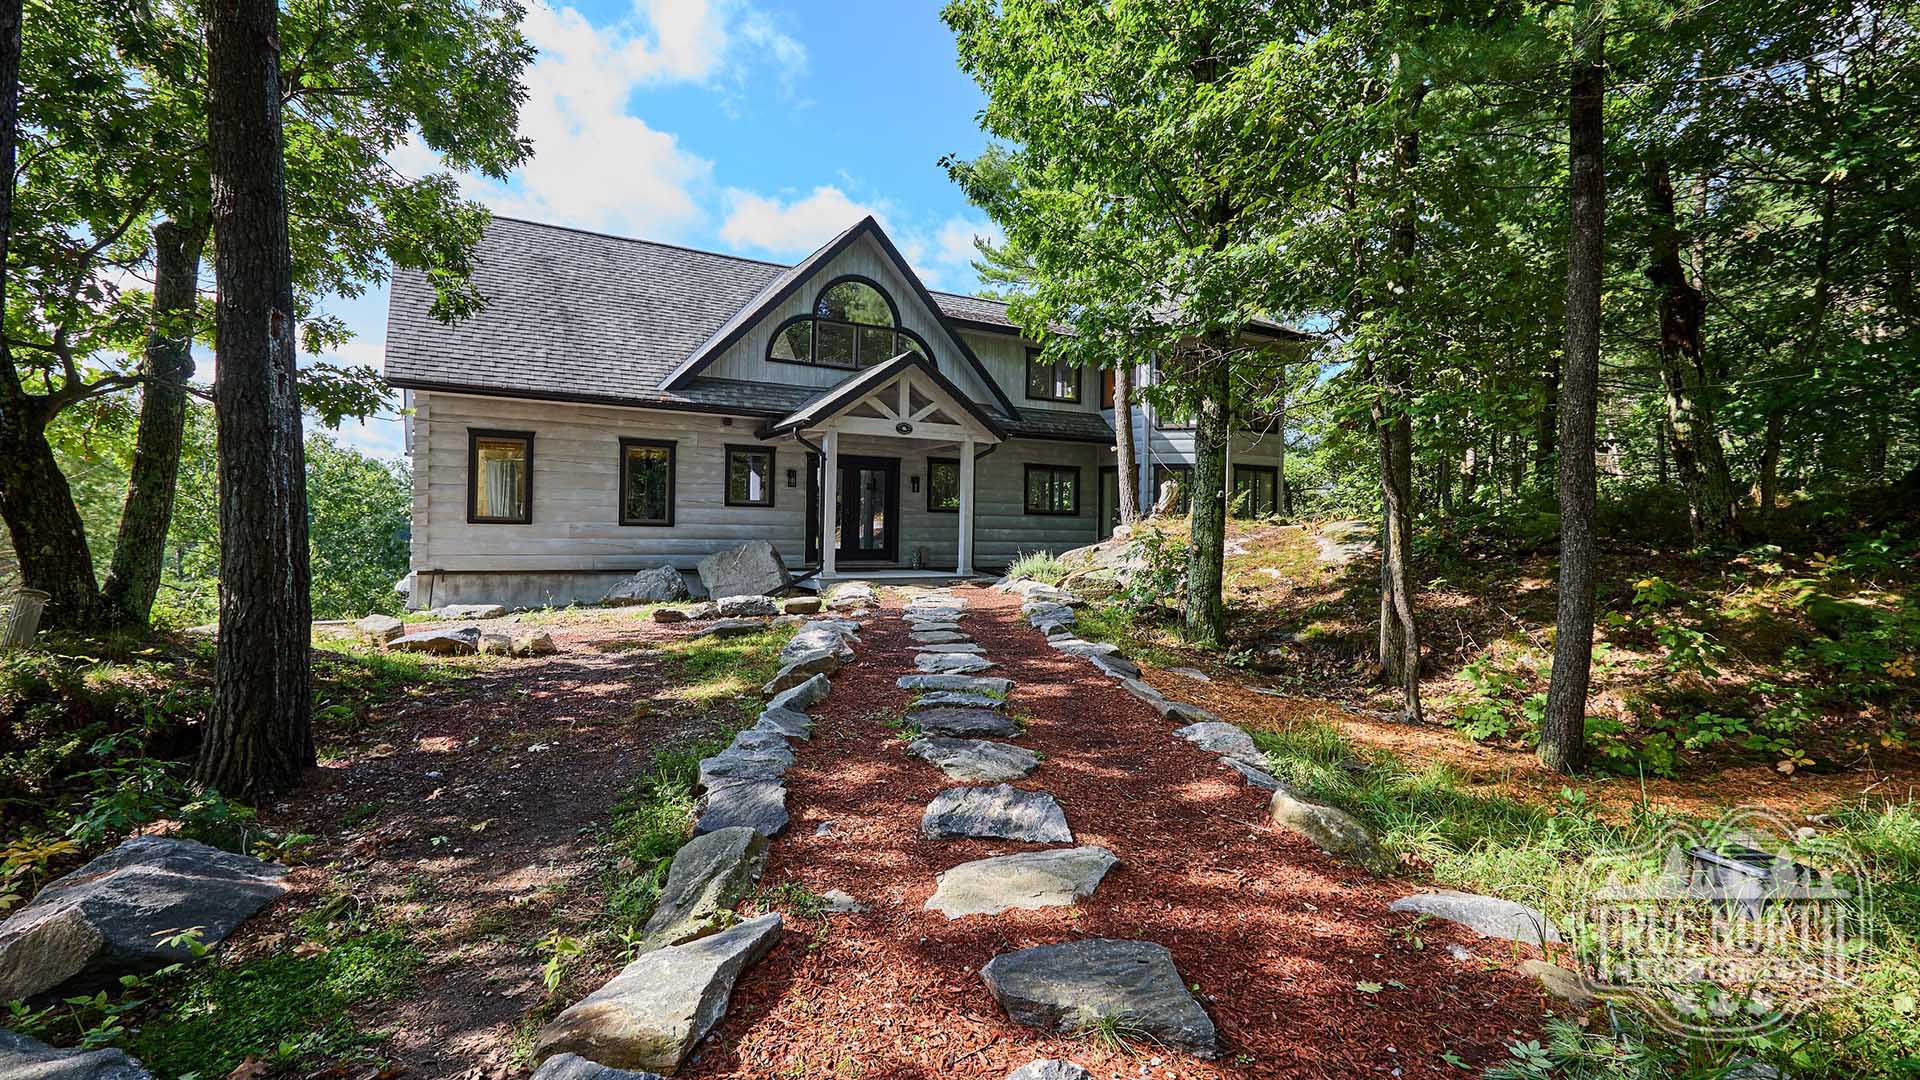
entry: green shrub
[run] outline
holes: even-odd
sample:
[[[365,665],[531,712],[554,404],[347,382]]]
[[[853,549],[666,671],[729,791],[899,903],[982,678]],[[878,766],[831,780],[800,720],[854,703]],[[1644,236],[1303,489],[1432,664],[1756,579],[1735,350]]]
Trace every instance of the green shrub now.
[[[1018,553],[1006,570],[1005,577],[1011,580],[1033,580],[1056,586],[1066,577],[1067,569],[1054,555],[1043,552]]]

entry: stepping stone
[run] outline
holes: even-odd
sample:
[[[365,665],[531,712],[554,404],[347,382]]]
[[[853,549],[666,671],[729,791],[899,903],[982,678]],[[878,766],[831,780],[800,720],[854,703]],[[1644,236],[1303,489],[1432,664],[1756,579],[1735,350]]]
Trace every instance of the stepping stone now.
[[[1099,655],[1115,655],[1120,651],[1116,645],[1103,642],[1091,642],[1077,637],[1066,636],[1050,639],[1048,643],[1055,650],[1072,655],[1088,658]]]
[[[955,619],[963,616],[967,613],[960,607],[946,605],[944,606],[919,606],[908,608],[903,617],[910,619],[922,618],[947,619]]]
[[[786,739],[808,740],[813,720],[808,714],[785,708],[770,708],[763,711],[749,732],[776,734]]]
[[[1016,1069],[1007,1075],[1006,1080],[1093,1080],[1092,1074],[1079,1065],[1059,1059],[1044,1059],[1033,1061]],[[600,1078],[583,1077],[578,1080],[600,1080]]]
[[[1074,623],[1072,617],[1062,618],[1048,617],[1031,620],[1031,625],[1051,638],[1071,633]]]
[[[770,738],[776,741],[774,746],[743,746],[736,743],[716,755],[700,760],[698,767],[698,783],[701,788],[710,788],[731,781],[747,780],[777,781],[794,762],[794,753],[787,745],[782,735],[742,731],[741,736],[752,735],[756,738]]]
[[[1012,679],[1001,677],[984,677],[950,674],[919,674],[900,677],[895,684],[901,689],[913,691],[952,691],[970,693],[981,693],[1003,696],[1010,693],[1015,685]]]
[[[934,707],[915,709],[907,714],[907,721],[915,725],[923,735],[942,737],[1018,737],[1022,732],[1019,724],[999,710],[979,708]]]
[[[964,781],[1000,782],[1023,778],[1039,765],[1038,754],[1024,748],[986,740],[943,737],[921,737],[908,746],[908,754],[940,769],[949,777]]]
[[[922,693],[915,702],[915,707],[939,707],[946,706],[968,708],[1004,709],[1006,703],[1004,699],[981,694],[952,691],[933,691]]]
[[[984,648],[976,643],[970,642],[960,642],[958,643],[945,643],[916,645],[913,650],[917,653],[940,654],[961,654],[984,655]]]
[[[1072,836],[1063,812],[1051,793],[1018,790],[1004,783],[990,787],[965,787],[949,789],[940,793],[930,802],[923,815],[921,833],[930,838],[993,838],[1043,843],[1072,843]]]
[[[961,864],[939,875],[935,892],[923,907],[956,919],[971,915],[992,915],[1011,909],[1029,910],[1068,906],[1092,894],[1118,859],[1109,851],[1096,845],[1063,850],[1032,852],[989,858]]]
[[[1116,679],[1138,679],[1142,672],[1138,665],[1126,657],[1118,655],[1097,655],[1087,658],[1094,666],[1109,676]]]
[[[1556,926],[1540,911],[1523,904],[1493,897],[1448,890],[1415,894],[1393,901],[1389,906],[1390,911],[1422,914],[1467,926],[1483,936],[1535,945],[1560,942],[1562,938]]]
[[[787,791],[785,785],[776,781],[740,779],[719,781],[709,786],[704,808],[693,829],[695,836],[735,826],[745,826],[769,837],[777,835],[788,824],[789,816],[785,803]]]
[[[816,675],[830,675],[844,666],[836,648],[824,647],[801,654],[786,662],[773,678],[762,686],[763,695],[773,696],[799,685]]]
[[[911,638],[915,643],[925,645],[954,644],[970,643],[972,639],[968,635],[952,630],[942,629],[911,633]]]
[[[645,948],[669,947],[699,938],[733,923],[733,907],[750,892],[766,864],[768,838],[747,827],[728,827],[696,837],[681,846],[673,858],[654,913],[645,925]]]
[[[982,657],[963,654],[920,654],[915,657],[915,664],[922,672],[935,673],[970,674],[990,669],[998,665]]]
[[[1237,725],[1221,722],[1200,722],[1178,729],[1175,734],[1203,749],[1259,768],[1267,764],[1266,758],[1258,749],[1250,735]]]
[[[1219,1054],[1218,1037],[1212,1021],[1184,984],[1167,949],[1151,942],[1110,939],[1090,939],[1024,949],[996,956],[980,972],[997,1001],[1014,1022],[1068,1034],[1095,1020],[1110,1017],[1156,1042],[1209,1059]]]
[[[47,884],[33,899],[0,922],[0,1001],[33,997],[58,989],[82,990],[113,983],[118,976],[150,971],[193,958],[186,946],[166,943],[180,927],[200,927],[207,946],[224,941],[240,924],[286,892],[285,867],[187,840],[159,837],[135,837]]]
[[[628,965],[606,985],[563,1012],[538,1033],[533,1056],[537,1062],[568,1052],[607,1066],[673,1074],[697,1044],[725,1014],[732,989],[741,973],[776,943],[782,933],[782,916],[776,912],[744,922],[723,932],[683,944],[646,953]]]

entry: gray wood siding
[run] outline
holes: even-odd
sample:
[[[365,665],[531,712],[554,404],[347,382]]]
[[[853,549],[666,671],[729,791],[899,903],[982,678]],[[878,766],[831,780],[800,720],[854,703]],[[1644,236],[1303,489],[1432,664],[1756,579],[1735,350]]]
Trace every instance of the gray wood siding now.
[[[1016,406],[1065,411],[1100,412],[1101,378],[1099,372],[1082,372],[1082,400],[1077,404],[1028,397],[1026,393],[1026,350],[1031,343],[1022,338],[1011,335],[962,331],[961,335],[973,349],[989,372],[1000,384]]]
[[[901,325],[919,334],[932,349],[939,370],[977,402],[993,404],[992,394],[953,346],[938,315],[925,307],[876,243],[865,236],[821,268],[791,296],[770,311],[702,373],[709,376],[790,385],[828,387],[854,374],[841,369],[771,362],[765,358],[773,331],[788,318],[808,313],[821,289],[832,279],[851,273],[879,282],[899,310]]]

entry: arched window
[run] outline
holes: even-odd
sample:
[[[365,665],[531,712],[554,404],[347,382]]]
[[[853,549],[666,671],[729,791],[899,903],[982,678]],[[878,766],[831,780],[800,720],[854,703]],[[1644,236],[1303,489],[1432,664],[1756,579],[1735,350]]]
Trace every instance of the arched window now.
[[[883,363],[905,352],[915,353],[933,363],[934,357],[923,339],[900,325],[896,306],[879,285],[863,277],[847,276],[830,281],[817,297],[810,314],[789,319],[776,328],[769,345],[769,361],[855,370]]]

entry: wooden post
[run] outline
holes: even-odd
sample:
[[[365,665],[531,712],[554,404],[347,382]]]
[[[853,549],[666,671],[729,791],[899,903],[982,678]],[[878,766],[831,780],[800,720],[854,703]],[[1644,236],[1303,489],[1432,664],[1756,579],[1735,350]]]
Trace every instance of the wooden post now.
[[[821,578],[824,583],[835,575],[835,529],[837,521],[838,443],[838,431],[828,430],[825,434],[822,443],[825,454],[820,488],[821,494]]]
[[[970,577],[973,573],[973,558],[974,506],[973,497],[975,462],[975,441],[969,437],[962,440],[960,453],[959,472],[958,556],[956,574],[963,577]]]
[[[49,592],[30,588],[20,588],[14,593],[4,624],[0,624],[0,651],[26,647],[36,634],[43,609],[50,598]]]

